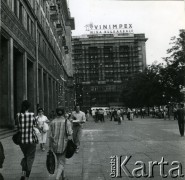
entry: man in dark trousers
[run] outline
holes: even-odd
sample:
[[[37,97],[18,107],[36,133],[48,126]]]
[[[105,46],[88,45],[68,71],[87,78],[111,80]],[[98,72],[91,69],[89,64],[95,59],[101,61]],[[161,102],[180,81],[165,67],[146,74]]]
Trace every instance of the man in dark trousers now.
[[[181,137],[184,136],[184,117],[185,115],[184,104],[179,104],[179,107],[177,111],[177,117],[179,128],[180,133]]]

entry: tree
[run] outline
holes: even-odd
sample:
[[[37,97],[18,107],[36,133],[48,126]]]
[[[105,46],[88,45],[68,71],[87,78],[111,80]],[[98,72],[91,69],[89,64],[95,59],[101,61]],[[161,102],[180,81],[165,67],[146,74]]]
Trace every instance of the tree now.
[[[181,87],[185,86],[185,30],[180,30],[180,32],[179,37],[173,37],[171,42],[172,46],[171,48],[167,50],[167,53],[170,55],[164,59],[167,65],[165,69],[162,73],[163,76],[166,81],[166,86],[170,87],[170,96],[174,98],[176,102],[177,101],[182,101],[183,99],[183,97],[180,91]]]
[[[168,57],[164,58],[165,64],[159,64],[155,63],[147,67],[144,72],[136,74],[131,76],[127,82],[122,94],[123,102],[127,105],[125,106],[136,107],[146,106],[163,105],[167,104],[173,101],[177,102],[182,101],[184,97],[180,91],[181,87],[185,86],[185,30],[180,30],[179,38],[173,37],[171,40],[172,47],[167,50]]]

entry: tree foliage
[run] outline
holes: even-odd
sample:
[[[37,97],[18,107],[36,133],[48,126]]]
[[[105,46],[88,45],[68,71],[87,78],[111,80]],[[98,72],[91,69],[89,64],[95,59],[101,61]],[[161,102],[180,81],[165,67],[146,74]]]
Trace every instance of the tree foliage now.
[[[159,64],[155,63],[148,67],[141,73],[136,74],[130,77],[126,84],[122,94],[122,99],[126,106],[135,107],[147,106],[162,105],[166,104],[169,102],[178,102],[183,100],[183,96],[180,91],[181,87],[185,86],[185,30],[181,30],[178,38],[174,37],[170,40],[173,42],[169,43],[173,46],[167,50],[168,57],[164,58],[164,64]]]

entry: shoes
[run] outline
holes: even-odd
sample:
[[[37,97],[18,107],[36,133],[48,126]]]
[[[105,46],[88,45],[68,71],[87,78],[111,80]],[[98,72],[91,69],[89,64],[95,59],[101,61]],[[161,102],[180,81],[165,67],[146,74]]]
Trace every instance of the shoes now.
[[[75,152],[76,153],[80,152],[79,151],[79,147],[78,146]]]

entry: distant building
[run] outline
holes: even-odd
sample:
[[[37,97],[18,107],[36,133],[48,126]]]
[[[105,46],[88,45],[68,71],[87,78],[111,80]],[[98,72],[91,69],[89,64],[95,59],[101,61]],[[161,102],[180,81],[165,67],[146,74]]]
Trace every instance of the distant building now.
[[[75,29],[74,19],[70,15],[66,0],[1,0],[1,28],[0,81],[0,127],[14,127],[14,121],[16,113],[20,111],[20,105],[23,100],[28,99],[32,104],[31,110],[35,112],[38,106],[43,107],[46,115],[48,115],[58,106],[62,106],[72,110],[74,104],[73,91],[73,76],[72,59],[71,55],[72,51],[71,46],[71,30]]]
[[[95,106],[99,107],[104,106],[123,106],[124,104],[121,98],[121,93],[124,87],[124,82],[127,81],[129,76],[144,70],[146,66],[146,60],[145,43],[147,40],[144,34],[95,34],[91,35],[85,35],[73,37],[72,41],[73,53],[73,59],[75,75],[76,87],[76,102],[85,108],[87,108]]]

